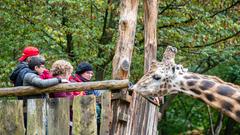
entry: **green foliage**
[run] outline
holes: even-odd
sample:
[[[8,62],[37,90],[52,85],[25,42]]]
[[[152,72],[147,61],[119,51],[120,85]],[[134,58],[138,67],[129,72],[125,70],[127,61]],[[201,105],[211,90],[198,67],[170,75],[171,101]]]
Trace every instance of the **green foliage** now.
[[[41,54],[45,56],[47,60],[47,67],[51,69],[51,65],[55,60],[62,59],[67,59],[75,66],[81,61],[88,61],[94,65],[96,72],[96,79],[100,80],[105,79],[111,79],[112,59],[114,55],[114,49],[117,42],[118,35],[119,1],[115,0],[109,1],[93,0],[89,1],[85,0],[20,0],[0,0],[0,25],[1,29],[0,34],[0,87],[12,86],[8,77],[15,67],[24,47],[30,44],[40,48]],[[222,79],[236,84],[240,84],[240,43],[239,0],[228,0],[224,1],[216,0],[209,1],[197,0],[190,1],[186,0],[179,0],[175,1],[161,0],[159,2],[157,26],[158,46],[157,59],[161,60],[164,49],[168,44],[178,48],[178,53],[176,57],[176,63],[180,63],[189,69],[190,71],[218,76]],[[159,127],[162,133],[167,134],[177,134],[184,133],[189,130],[197,129],[207,133],[210,128],[207,107],[200,101],[180,95],[173,102],[167,112]],[[141,1],[139,7],[134,50],[132,59],[130,81],[135,82],[143,75],[144,51],[144,15],[142,2]],[[217,113],[214,109],[213,114],[214,123],[217,118]],[[240,129],[239,125],[234,128],[234,133]],[[227,123],[225,119],[223,129],[225,130]]]

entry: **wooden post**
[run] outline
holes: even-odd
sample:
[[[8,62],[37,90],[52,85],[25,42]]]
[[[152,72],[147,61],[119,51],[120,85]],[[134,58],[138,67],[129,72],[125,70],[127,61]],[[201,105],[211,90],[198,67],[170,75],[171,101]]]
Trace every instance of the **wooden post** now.
[[[68,135],[69,133],[70,124],[69,126],[70,120],[70,106],[69,99],[67,98],[50,98],[48,101],[47,109],[47,113],[48,119],[47,118],[48,124],[48,134],[51,135]]]
[[[145,47],[144,49],[145,53],[144,58],[145,56],[144,63],[144,74],[148,72],[150,69],[151,64],[153,60],[156,60],[157,52],[157,23],[158,7],[157,0],[144,0],[144,40]],[[158,106],[156,106],[150,103],[145,104],[145,105],[147,109],[145,114],[149,114],[148,115],[145,122],[143,123],[147,123],[146,130],[146,131],[141,134],[145,135],[156,135],[158,134],[157,129],[158,119],[158,115],[159,111],[158,110]],[[139,122],[142,123],[143,121]]]
[[[132,97],[132,101],[129,108],[129,115],[130,117],[128,123],[127,135],[137,134],[140,135],[157,135],[158,109],[158,107],[154,105],[144,98],[138,94],[134,92],[133,91]],[[145,50],[144,69],[144,73],[149,72],[152,61],[156,59],[157,49],[157,38],[156,34],[157,16],[157,0],[144,0],[144,21],[145,31],[144,35],[145,43]]]
[[[46,133],[47,118],[46,117],[47,110],[46,106],[46,99],[28,99],[27,102],[27,135],[45,135]]]
[[[96,98],[94,95],[90,95],[88,96],[81,96],[83,97],[78,96],[74,98],[73,105],[73,134],[76,135],[97,135],[97,127],[96,108]]]
[[[111,92],[104,92],[101,97],[101,108],[102,106],[101,113],[101,120],[100,135],[109,135],[110,131],[110,129],[112,121],[112,116],[111,101]]]
[[[144,58],[145,56],[144,63],[144,74],[149,71],[151,64],[153,60],[156,60],[157,52],[157,17],[158,11],[157,0],[144,0],[144,40],[145,50],[144,48],[145,53]]]
[[[112,64],[113,65],[113,69],[112,76],[114,79],[124,79],[128,78],[128,77],[130,70],[131,61],[133,48],[134,46],[135,32],[137,20],[138,0],[123,0],[121,1],[120,10],[119,30],[119,37],[117,43],[116,49]]]
[[[0,103],[0,134],[3,135],[24,135],[25,130],[23,120],[23,102],[19,100],[1,100]]]
[[[128,78],[128,77],[130,73],[130,69],[132,54],[133,49],[134,45],[135,33],[137,20],[137,16],[138,4],[139,4],[138,0],[121,0],[120,9],[119,31],[119,37],[117,43],[116,49],[112,64],[113,65],[112,78],[115,79],[119,79],[119,80]],[[127,131],[127,121],[125,120],[128,120],[127,114],[128,112],[129,104],[125,104],[119,99],[112,101],[113,119],[112,126],[110,130],[110,135],[126,135]]]

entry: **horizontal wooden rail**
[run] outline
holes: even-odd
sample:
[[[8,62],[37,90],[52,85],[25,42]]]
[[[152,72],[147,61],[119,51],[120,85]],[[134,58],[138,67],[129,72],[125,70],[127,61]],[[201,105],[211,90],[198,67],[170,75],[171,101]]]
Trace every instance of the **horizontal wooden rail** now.
[[[112,80],[100,81],[90,82],[72,83],[60,84],[58,85],[46,88],[38,88],[30,86],[11,87],[7,88],[0,88],[0,95],[1,97],[6,96],[22,96],[39,94],[44,93],[50,93],[68,91],[68,92],[73,91],[94,90],[108,89],[113,90],[127,88],[129,83],[129,80],[125,79],[127,80]]]

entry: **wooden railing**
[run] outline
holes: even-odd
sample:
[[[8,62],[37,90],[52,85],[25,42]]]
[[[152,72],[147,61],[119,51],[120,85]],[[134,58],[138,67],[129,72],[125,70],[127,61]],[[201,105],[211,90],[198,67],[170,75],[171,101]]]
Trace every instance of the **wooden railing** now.
[[[23,101],[12,97],[13,96],[33,95],[48,92],[74,91],[78,90],[81,91],[84,89],[110,89],[114,90],[119,89],[126,88],[128,84],[128,80],[111,80],[107,81],[104,81],[85,83],[63,84],[48,88],[42,89],[31,87],[22,87],[0,88],[0,135],[69,135],[70,111],[70,106],[71,104],[73,109],[72,132],[73,135],[97,135],[97,125],[96,102],[101,104],[101,122],[99,133],[101,135],[155,135],[157,134],[157,125],[158,115],[158,108],[143,97],[142,97],[135,93],[127,94],[120,92],[111,93],[110,91],[103,92],[101,96],[96,98],[94,95],[84,96],[75,96],[72,102],[67,98],[54,98],[32,99],[27,99],[27,106],[23,109]],[[27,112],[27,123],[26,128],[24,125],[24,112]],[[118,124],[127,125],[127,129],[121,132],[123,127]],[[127,103],[128,108],[120,106],[126,106]],[[122,109],[118,111],[115,109]],[[112,112],[119,112],[118,114]],[[115,107],[119,105],[119,108]]]

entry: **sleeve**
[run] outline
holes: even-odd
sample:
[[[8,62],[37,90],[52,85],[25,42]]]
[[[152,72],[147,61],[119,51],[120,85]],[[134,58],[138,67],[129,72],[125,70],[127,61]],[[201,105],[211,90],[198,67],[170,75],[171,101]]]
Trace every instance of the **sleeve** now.
[[[101,96],[101,92],[98,90],[94,90],[93,93],[95,96]]]
[[[29,73],[25,75],[24,79],[27,83],[28,82],[29,85],[41,88],[44,88],[56,85],[60,83],[59,79],[55,78],[49,79],[44,79],[46,80],[41,79],[38,75],[31,73]]]

